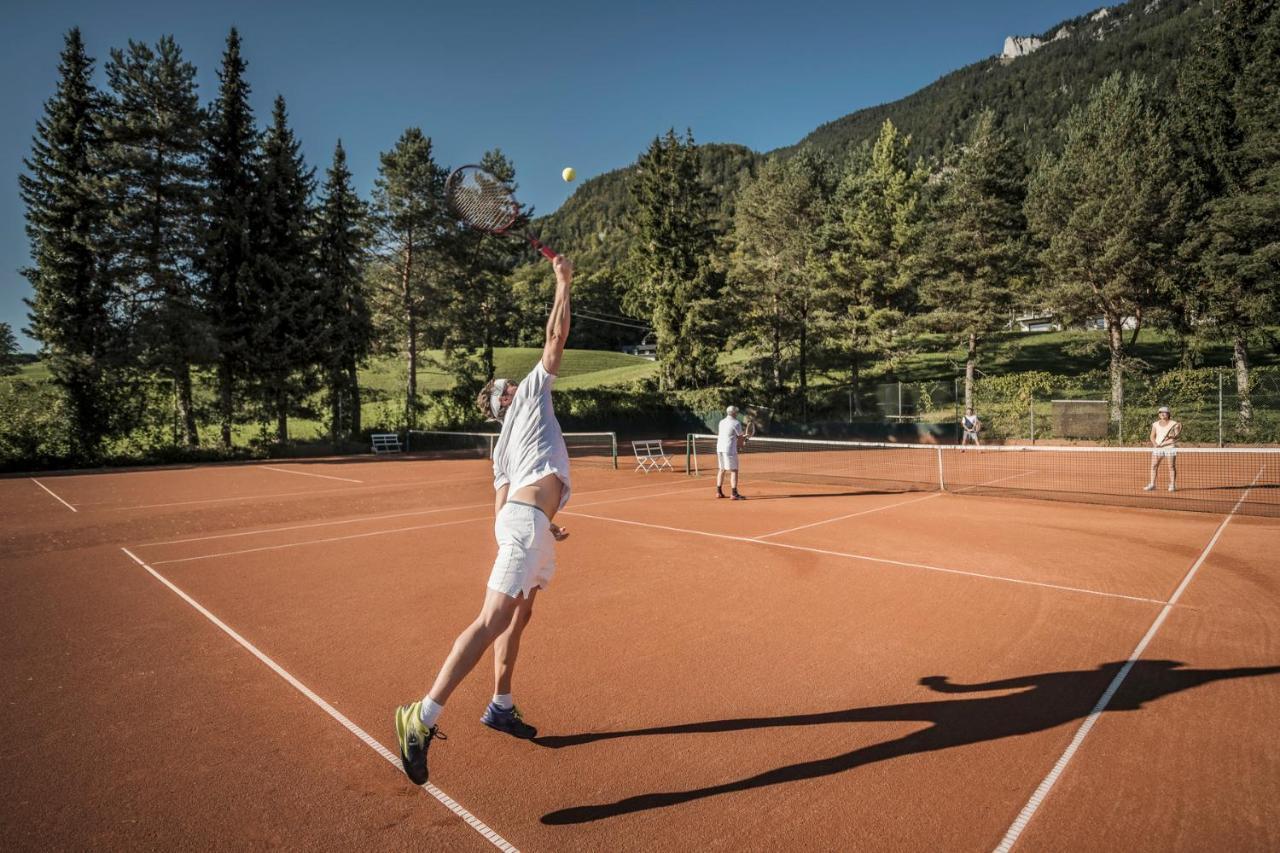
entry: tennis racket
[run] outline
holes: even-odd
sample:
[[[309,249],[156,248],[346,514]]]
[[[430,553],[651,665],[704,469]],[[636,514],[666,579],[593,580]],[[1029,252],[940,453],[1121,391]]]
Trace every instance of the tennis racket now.
[[[559,255],[537,239],[523,227],[525,220],[520,206],[507,184],[478,165],[464,165],[454,170],[446,181],[445,194],[448,207],[456,218],[477,230],[496,235],[522,236],[550,261]]]

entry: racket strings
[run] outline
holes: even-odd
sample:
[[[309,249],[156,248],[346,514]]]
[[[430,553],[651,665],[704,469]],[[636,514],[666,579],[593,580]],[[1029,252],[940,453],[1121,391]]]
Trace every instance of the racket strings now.
[[[458,218],[479,229],[494,232],[500,232],[510,227],[520,215],[520,209],[506,186],[500,180],[478,169],[460,169],[453,177],[448,188],[448,202]]]

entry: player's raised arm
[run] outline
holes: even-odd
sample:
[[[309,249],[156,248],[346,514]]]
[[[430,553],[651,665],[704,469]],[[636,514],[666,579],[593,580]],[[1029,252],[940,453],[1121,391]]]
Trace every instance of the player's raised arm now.
[[[556,278],[556,287],[554,299],[546,326],[546,340],[542,357],[543,368],[550,374],[558,375],[562,356],[570,329],[571,303],[570,289],[573,273],[573,266],[569,259],[561,255],[557,255],[552,262]]]

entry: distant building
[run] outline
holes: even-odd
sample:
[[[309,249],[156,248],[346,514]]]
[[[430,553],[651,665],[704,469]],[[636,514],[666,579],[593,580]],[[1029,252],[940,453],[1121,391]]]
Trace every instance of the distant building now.
[[[1037,313],[1030,313],[1014,316],[1010,328],[1022,332],[1036,332],[1061,331],[1063,327],[1054,314],[1047,312],[1039,312]]]

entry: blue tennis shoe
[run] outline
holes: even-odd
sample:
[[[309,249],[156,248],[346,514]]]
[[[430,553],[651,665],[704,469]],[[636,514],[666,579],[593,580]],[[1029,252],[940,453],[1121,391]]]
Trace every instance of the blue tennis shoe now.
[[[538,733],[536,728],[524,722],[518,708],[503,709],[491,702],[481,718],[481,722],[492,729],[523,739],[531,739]]]

